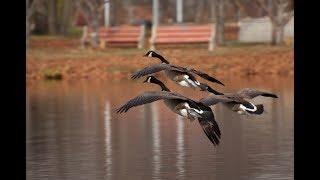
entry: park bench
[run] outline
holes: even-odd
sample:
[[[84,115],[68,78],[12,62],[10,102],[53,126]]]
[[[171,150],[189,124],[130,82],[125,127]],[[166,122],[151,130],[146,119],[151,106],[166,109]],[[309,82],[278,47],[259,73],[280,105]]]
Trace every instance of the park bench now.
[[[105,27],[100,27],[98,31],[98,35],[100,43],[100,47],[113,46],[136,46],[140,49],[143,48],[144,42],[145,30],[145,26],[143,25],[139,26],[135,26],[123,25],[125,26]],[[89,35],[93,31],[89,29]]]
[[[155,49],[155,46],[157,45],[184,44],[208,43],[208,49],[213,51],[214,44],[213,39],[214,41],[215,28],[214,24],[197,25],[189,24],[179,24],[181,25],[159,26],[152,26],[152,35],[150,39],[151,49]],[[229,24],[231,25],[226,25],[225,30],[225,36],[226,40],[230,40],[237,39],[238,26],[235,24]]]

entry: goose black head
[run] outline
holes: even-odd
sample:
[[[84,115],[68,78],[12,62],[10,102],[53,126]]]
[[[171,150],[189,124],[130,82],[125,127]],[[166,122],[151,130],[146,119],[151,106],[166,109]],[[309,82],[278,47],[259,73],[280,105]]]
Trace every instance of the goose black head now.
[[[156,57],[158,54],[154,51],[150,50],[143,56],[146,57]]]
[[[160,81],[158,79],[153,76],[149,76],[142,82],[145,83],[157,83]]]
[[[153,76],[149,76],[142,82],[145,83],[151,83],[159,85],[161,87],[162,91],[170,91],[162,82],[155,77]]]
[[[147,57],[154,57],[160,59],[162,63],[170,64],[169,63],[162,55],[161,55],[152,50],[150,50],[144,55],[142,56]]]
[[[208,85],[204,83],[201,83],[200,86],[201,90],[200,88],[200,91],[207,91],[216,95],[224,95],[224,94],[213,89]]]

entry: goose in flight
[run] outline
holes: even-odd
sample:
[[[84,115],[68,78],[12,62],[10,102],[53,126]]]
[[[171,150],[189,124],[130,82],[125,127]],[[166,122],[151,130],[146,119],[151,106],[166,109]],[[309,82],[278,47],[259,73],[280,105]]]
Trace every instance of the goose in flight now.
[[[188,87],[195,89],[197,88],[203,91],[208,91],[215,94],[216,93],[218,93],[211,88],[207,89],[208,85],[204,83],[200,83],[195,77],[194,75],[198,75],[202,78],[212,82],[217,83],[224,86],[224,84],[218,80],[214,78],[203,72],[192,69],[177,66],[169,64],[169,63],[164,57],[157,53],[153,51],[149,51],[143,56],[150,57],[155,57],[161,60],[162,63],[148,66],[132,74],[131,79],[135,79],[162,71],[164,71],[164,72],[166,76],[177,84],[181,86]]]
[[[230,93],[226,94],[220,93],[223,95],[211,95],[207,97],[200,99],[201,100],[199,101],[208,106],[214,105],[218,103],[222,103],[224,104],[233,111],[234,111],[240,114],[244,114],[248,113],[252,114],[256,114],[260,115],[264,112],[264,108],[263,104],[258,104],[256,105],[245,99],[252,99],[258,96],[261,96],[274,98],[278,98],[278,96],[274,94],[267,92],[261,91],[254,89],[246,88],[234,93]]]
[[[177,93],[172,92],[159,80],[153,76],[148,76],[144,82],[147,83],[153,83],[158,85],[161,87],[161,91],[153,91],[145,92],[130,100],[118,109],[117,113],[127,112],[130,108],[153,102],[160,100],[163,100],[165,104],[171,111],[188,119],[193,120],[197,119],[203,130],[206,135],[214,146],[218,145],[220,141],[221,133],[218,125],[215,119],[213,112],[210,107],[205,105],[200,102],[190,99],[181,95]]]

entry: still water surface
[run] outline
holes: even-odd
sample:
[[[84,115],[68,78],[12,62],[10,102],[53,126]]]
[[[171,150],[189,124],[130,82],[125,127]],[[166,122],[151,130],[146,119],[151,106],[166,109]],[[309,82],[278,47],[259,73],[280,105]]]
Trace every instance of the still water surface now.
[[[203,132],[197,121],[191,122],[182,118],[168,110],[161,101],[131,109],[128,113],[120,115],[115,113],[115,109],[131,98],[147,90],[158,90],[158,86],[136,82],[115,82],[110,84],[89,82],[44,82],[31,85],[27,87],[27,116],[26,120],[27,128],[26,146],[27,154],[27,179],[153,179],[202,179],[225,180],[252,179],[293,179],[293,79],[287,79],[255,80],[242,79],[227,83],[225,88],[214,85],[219,90],[232,92],[245,87],[253,87],[273,92],[278,95],[280,99],[256,98],[255,102],[264,104],[267,112],[260,116],[242,116],[234,113],[222,106],[212,107],[222,132],[221,144],[216,147],[212,145]],[[171,89],[192,98],[198,99],[207,93],[177,87],[169,82],[166,82]]]

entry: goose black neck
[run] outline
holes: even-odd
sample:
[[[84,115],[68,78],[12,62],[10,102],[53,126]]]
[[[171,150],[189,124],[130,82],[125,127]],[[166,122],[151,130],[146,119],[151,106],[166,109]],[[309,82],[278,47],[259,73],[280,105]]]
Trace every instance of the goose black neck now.
[[[205,91],[205,90],[216,95],[224,95],[224,93],[222,93],[213,89],[209,86],[207,84],[201,83],[200,84],[200,88]]]
[[[152,83],[156,84],[160,86],[162,91],[166,91],[170,92],[170,90],[163,84],[165,83],[163,83],[159,80],[155,79],[150,83]]]
[[[169,64],[169,62],[162,56],[158,54],[154,53],[154,55],[152,56],[156,57],[161,60],[162,64],[163,63]]]

